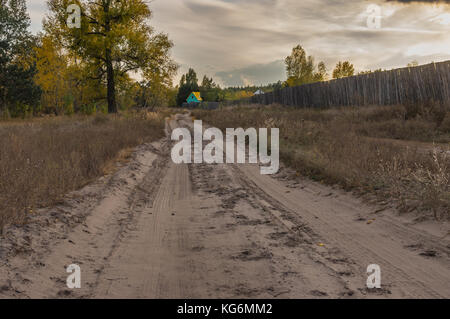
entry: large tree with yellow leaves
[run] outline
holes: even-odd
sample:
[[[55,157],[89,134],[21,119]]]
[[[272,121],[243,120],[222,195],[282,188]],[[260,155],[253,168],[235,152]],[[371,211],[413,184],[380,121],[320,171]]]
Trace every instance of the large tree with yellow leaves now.
[[[128,78],[129,72],[139,72],[140,76],[150,80],[171,78],[177,67],[170,57],[169,52],[173,45],[166,34],[155,33],[152,27],[147,24],[148,20],[151,16],[151,11],[146,1],[141,0],[48,0],[50,13],[44,24],[45,33],[51,34],[69,54],[81,58],[90,71],[89,78],[98,80],[106,86],[108,108],[108,112],[112,113],[117,112],[116,93],[116,86],[119,79]],[[81,9],[81,28],[70,28],[67,22],[69,16],[66,9],[72,4],[77,4]]]

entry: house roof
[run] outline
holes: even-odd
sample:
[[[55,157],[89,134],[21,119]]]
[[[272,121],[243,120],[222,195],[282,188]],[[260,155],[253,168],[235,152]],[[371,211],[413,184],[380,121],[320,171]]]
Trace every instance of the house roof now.
[[[193,92],[190,94],[194,94],[194,95],[197,99],[198,101],[202,101],[201,94],[200,96],[200,92]]]

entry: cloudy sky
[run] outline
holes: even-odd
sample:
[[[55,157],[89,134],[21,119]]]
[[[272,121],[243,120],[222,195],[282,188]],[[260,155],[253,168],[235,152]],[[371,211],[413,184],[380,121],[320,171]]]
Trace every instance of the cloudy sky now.
[[[438,4],[434,1],[386,0],[168,0],[154,0],[149,3],[154,15],[150,23],[159,31],[167,33],[174,42],[173,57],[181,66],[179,76],[190,67],[194,68],[201,78],[204,74],[212,77],[223,86],[252,84],[257,85],[275,82],[286,78],[283,60],[297,44],[301,44],[309,54],[315,57],[316,62],[324,61],[330,71],[339,60],[350,60],[357,70],[401,67],[416,59],[420,64],[450,59],[450,0],[442,1]],[[40,30],[42,18],[47,10],[44,0],[27,0],[34,33]],[[374,28],[368,21],[376,21],[376,8],[380,8],[380,29]]]

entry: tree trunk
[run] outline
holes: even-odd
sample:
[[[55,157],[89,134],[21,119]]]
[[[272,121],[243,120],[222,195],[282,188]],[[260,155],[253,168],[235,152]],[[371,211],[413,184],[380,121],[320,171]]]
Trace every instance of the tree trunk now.
[[[117,113],[117,108],[115,90],[115,80],[114,71],[111,53],[111,49],[107,44],[105,48],[105,56],[107,72],[107,95],[108,109],[108,113]],[[108,35],[111,29],[110,23],[111,23],[109,15],[110,4],[111,0],[107,0],[107,1],[103,3],[103,7],[105,14],[106,19],[105,20],[105,33]]]
[[[117,108],[115,90],[115,85],[114,70],[111,58],[111,51],[110,49],[106,49],[106,56],[107,78],[107,95],[108,109],[108,113],[117,113]]]

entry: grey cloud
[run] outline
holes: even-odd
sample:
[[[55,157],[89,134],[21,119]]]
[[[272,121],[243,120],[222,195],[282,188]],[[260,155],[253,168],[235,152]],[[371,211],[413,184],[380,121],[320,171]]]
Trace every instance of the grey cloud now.
[[[450,59],[450,36],[447,21],[450,10],[450,6],[431,6],[413,1],[406,1],[366,0],[156,0],[150,3],[155,16],[150,22],[157,30],[168,33],[175,44],[173,51],[174,57],[182,66],[180,75],[190,67],[194,68],[198,74],[218,77],[226,85],[242,85],[244,81],[257,84],[273,82],[285,79],[284,67],[280,61],[286,57],[295,45],[300,44],[316,59],[316,63],[324,60],[330,70],[338,60],[350,60],[358,70],[402,66],[415,58],[422,63]],[[367,25],[367,6],[371,3],[378,3],[383,9],[382,29],[378,30],[368,30]],[[45,2],[41,0],[27,0],[32,13],[33,29],[35,32],[46,10]],[[274,61],[278,61],[278,66],[274,67]]]
[[[232,10],[228,8],[226,8],[219,6],[212,1],[208,4],[203,4],[196,2],[190,1],[186,1],[184,5],[191,11],[190,14],[192,14],[196,16],[208,17],[208,19],[215,19],[219,17],[222,18],[223,16],[232,12]]]
[[[395,2],[408,4],[411,3],[425,3],[429,4],[436,3],[450,3],[450,0],[386,0],[386,2]]]
[[[243,68],[229,71],[222,71],[215,74],[225,86],[234,86],[255,85],[260,85],[270,83],[274,83],[285,78],[285,72],[284,65],[283,61],[280,60],[265,64],[257,64]]]

